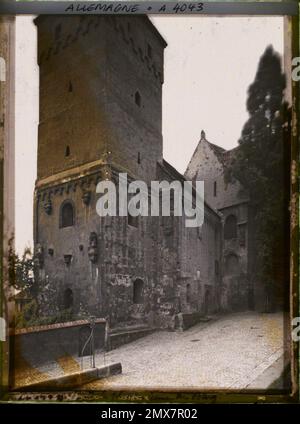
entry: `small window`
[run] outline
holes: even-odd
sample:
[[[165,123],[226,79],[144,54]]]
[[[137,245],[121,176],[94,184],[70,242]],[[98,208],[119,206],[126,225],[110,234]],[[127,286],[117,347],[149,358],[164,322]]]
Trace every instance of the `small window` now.
[[[138,279],[133,282],[133,303],[135,304],[139,304],[143,303],[143,281],[140,279]]]
[[[65,151],[65,157],[69,157],[70,155],[70,149],[69,145],[67,145]]]
[[[217,195],[217,183],[215,180],[214,185],[213,193],[214,191],[214,197],[218,196]]]
[[[64,309],[71,309],[73,306],[73,293],[71,289],[69,288],[64,291]]]
[[[141,107],[141,96],[139,92],[137,91],[135,94],[135,102],[137,106]]]
[[[137,161],[138,164],[141,164],[141,157],[140,152],[138,152],[138,156]]]
[[[61,209],[60,218],[60,227],[62,228],[69,227],[74,225],[74,210],[73,206],[70,202],[66,202],[62,205]]]
[[[138,216],[136,217],[129,214],[131,213],[128,213],[128,225],[133,227],[138,228]]]
[[[228,240],[231,239],[235,239],[237,236],[237,218],[233,215],[229,215],[226,219],[224,229],[224,238]]]
[[[68,91],[71,92],[73,92],[73,85],[71,81],[69,81]]]
[[[151,45],[148,44],[147,47],[147,54],[150,59],[152,58],[152,49]]]

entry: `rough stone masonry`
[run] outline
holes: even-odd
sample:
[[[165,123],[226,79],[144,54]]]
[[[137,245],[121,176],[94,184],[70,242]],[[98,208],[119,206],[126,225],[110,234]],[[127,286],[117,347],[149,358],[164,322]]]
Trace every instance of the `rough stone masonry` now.
[[[38,172],[35,189],[34,206],[34,240],[39,276],[44,286],[44,315],[50,315],[67,309],[76,315],[83,310],[97,317],[106,317],[111,327],[142,324],[157,328],[175,328],[182,314],[195,314],[200,317],[222,310],[245,309],[249,306],[250,287],[247,279],[248,231],[247,196],[242,199],[236,193],[223,210],[214,202],[205,202],[204,224],[199,228],[185,228],[185,216],[153,217],[99,217],[96,211],[97,194],[96,186],[101,179],[116,181],[120,172],[127,172],[129,182],[138,179],[149,183],[154,180],[179,181],[183,184],[186,179],[163,159],[162,124],[162,87],[164,79],[164,50],[168,45],[146,16],[96,16],[39,16],[35,21],[38,32],[38,61],[40,73],[40,110],[38,140]],[[214,164],[216,170],[224,165],[219,153],[202,133],[198,149],[206,149],[207,160]],[[215,179],[210,173],[205,195],[209,199],[207,188],[212,191],[213,200],[220,191],[219,182],[222,173]],[[201,163],[193,163],[185,174],[188,179],[197,178],[198,166],[202,166],[201,179],[206,180],[201,154]]]

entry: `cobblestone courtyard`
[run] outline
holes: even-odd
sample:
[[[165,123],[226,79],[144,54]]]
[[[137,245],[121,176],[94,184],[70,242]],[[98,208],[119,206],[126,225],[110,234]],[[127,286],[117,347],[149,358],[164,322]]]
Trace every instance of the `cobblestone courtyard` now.
[[[245,388],[266,388],[274,380],[279,377],[283,369],[283,315],[279,313],[275,314],[261,314],[249,312],[227,315],[203,324],[199,324],[182,333],[160,331],[114,350],[105,354],[105,363],[122,362],[123,374],[87,384],[84,389],[107,389],[111,388],[115,390],[125,388],[160,388],[164,387],[175,388],[189,387],[205,389],[214,388],[240,389]],[[103,365],[103,355],[98,355],[96,359],[96,365]]]

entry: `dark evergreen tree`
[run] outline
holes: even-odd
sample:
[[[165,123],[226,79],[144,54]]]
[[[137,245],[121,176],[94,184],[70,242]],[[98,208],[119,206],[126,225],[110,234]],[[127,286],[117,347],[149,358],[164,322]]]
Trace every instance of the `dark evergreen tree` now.
[[[231,168],[231,174],[240,181],[249,192],[253,209],[254,221],[255,259],[253,279],[264,285],[265,291],[266,310],[272,310],[278,303],[282,303],[284,292],[288,287],[285,270],[288,254],[286,233],[286,222],[288,207],[288,200],[285,196],[287,179],[287,154],[289,150],[287,134],[289,130],[287,105],[284,101],[285,77],[282,71],[280,56],[269,45],[260,59],[254,82],[250,86],[248,90],[247,109],[249,113],[249,120],[245,123],[239,142],[240,147]]]

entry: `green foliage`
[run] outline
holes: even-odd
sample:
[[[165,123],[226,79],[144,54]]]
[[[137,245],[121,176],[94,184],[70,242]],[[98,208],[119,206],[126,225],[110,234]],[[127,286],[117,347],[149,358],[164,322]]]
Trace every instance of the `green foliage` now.
[[[71,308],[56,312],[56,313],[50,316],[41,316],[38,312],[38,304],[36,300],[32,300],[26,304],[22,310],[16,313],[15,320],[15,328],[23,328],[60,323],[73,321],[86,319],[89,317],[80,313],[74,314]]]
[[[17,255],[14,249],[13,244],[14,239],[12,237],[9,241],[8,267],[9,271],[9,284],[18,291],[22,291],[25,295],[29,297],[33,297],[37,294],[38,290],[38,283],[34,276],[35,269],[34,258],[30,248],[25,248],[23,255],[20,257]]]
[[[20,256],[15,252],[13,244],[14,241],[13,236],[9,241],[8,267],[9,277],[9,285],[14,288],[17,294],[14,295],[15,301],[19,301],[22,307],[16,310],[15,315],[15,328],[21,328],[59,323],[83,319],[89,317],[81,304],[77,314],[70,308],[62,310],[47,310],[47,298],[56,296],[56,290],[52,288],[46,280],[41,281],[38,277],[38,267],[34,256],[29,248],[25,248],[23,255]],[[43,315],[40,311],[44,311]]]
[[[288,127],[288,109],[283,99],[283,95],[285,87],[285,77],[281,70],[281,58],[270,45],[265,51],[260,60],[254,82],[249,86],[248,93],[247,107],[249,114],[249,119],[245,124],[239,142],[239,148],[230,172],[249,191],[254,217],[254,231],[256,255],[256,262],[254,267],[256,273],[253,278],[258,278],[268,286],[282,285],[285,250],[285,219],[288,206],[285,202],[286,164],[285,160],[288,149],[287,137]]]
[[[34,323],[38,316],[38,306],[36,300],[32,300],[25,304],[23,309],[15,314],[15,327],[17,328],[21,328],[28,327],[34,325]]]

